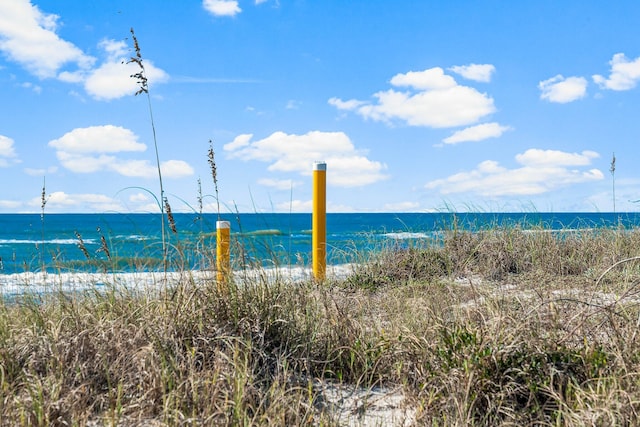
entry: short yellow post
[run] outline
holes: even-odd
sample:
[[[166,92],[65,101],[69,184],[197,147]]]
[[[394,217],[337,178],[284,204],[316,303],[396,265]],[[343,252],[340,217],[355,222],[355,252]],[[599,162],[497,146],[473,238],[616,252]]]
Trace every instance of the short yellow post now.
[[[313,200],[312,223],[312,264],[314,277],[318,281],[323,281],[326,276],[326,162],[315,162],[313,170]]]
[[[217,277],[218,287],[221,288],[228,280],[230,272],[230,221],[216,221],[216,241],[217,245],[216,250],[216,259]]]

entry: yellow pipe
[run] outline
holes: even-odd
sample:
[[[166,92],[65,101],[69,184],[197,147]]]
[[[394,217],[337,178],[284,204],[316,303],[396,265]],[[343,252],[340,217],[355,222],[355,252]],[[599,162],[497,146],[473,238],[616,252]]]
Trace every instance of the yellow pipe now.
[[[228,280],[230,272],[230,221],[216,221],[216,237],[217,241],[216,256],[217,280],[219,289],[223,287]]]
[[[315,162],[313,170],[313,200],[312,223],[312,264],[314,277],[318,281],[324,281],[326,274],[326,162]]]

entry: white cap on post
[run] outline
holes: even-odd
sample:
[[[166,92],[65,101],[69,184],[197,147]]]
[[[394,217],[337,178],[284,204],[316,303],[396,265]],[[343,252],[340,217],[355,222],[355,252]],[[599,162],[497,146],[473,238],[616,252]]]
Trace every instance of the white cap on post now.
[[[221,229],[230,228],[230,221],[217,221],[216,223],[216,227],[217,229]]]

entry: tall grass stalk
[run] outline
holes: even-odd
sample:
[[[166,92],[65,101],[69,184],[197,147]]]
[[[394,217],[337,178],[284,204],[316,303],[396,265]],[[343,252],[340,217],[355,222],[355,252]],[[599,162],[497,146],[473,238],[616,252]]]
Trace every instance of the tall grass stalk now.
[[[200,223],[201,227],[201,231],[202,233],[203,219],[203,200],[202,185],[201,180],[202,179],[198,178],[197,183],[197,192],[198,214],[198,220]]]
[[[139,71],[130,76],[135,78],[140,88],[136,91],[135,96],[145,93],[146,96],[153,138],[156,161],[160,191],[159,206],[161,213],[161,227],[162,249],[165,267],[167,263],[167,245],[165,231],[165,212],[164,201],[166,201],[163,183],[160,159],[153,112],[149,90],[148,80],[143,62],[140,46],[133,28],[130,29],[134,46],[135,56],[130,57],[128,63],[134,63],[139,67]]]
[[[40,257],[41,265],[43,274],[46,273],[45,252],[45,207],[48,200],[46,193],[46,178],[43,178],[43,184],[41,196],[41,240]]]
[[[220,204],[219,197],[218,182],[217,167],[215,159],[215,153],[213,148],[213,144],[212,140],[209,140],[208,161],[214,185],[215,196],[217,207],[217,216],[220,221]]]
[[[615,182],[616,160],[615,153],[612,154],[612,159],[610,165],[610,171],[612,178],[612,191],[613,211],[615,214],[616,210],[616,201]]]

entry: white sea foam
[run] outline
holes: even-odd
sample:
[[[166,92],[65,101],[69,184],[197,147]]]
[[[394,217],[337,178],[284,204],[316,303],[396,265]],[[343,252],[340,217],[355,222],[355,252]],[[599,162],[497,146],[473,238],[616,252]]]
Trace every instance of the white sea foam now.
[[[46,240],[20,239],[0,239],[0,244],[12,245],[13,244],[32,244],[36,245],[45,244],[73,245],[78,245],[78,239],[54,239]],[[91,243],[96,243],[95,239],[84,239],[84,244]]]
[[[389,238],[401,240],[404,239],[415,239],[430,238],[429,234],[420,232],[397,232],[395,233],[388,233],[384,234],[384,236]]]
[[[114,238],[119,239],[121,239],[139,241],[143,241],[150,240],[152,239],[148,236],[141,235],[137,234],[133,234],[129,235],[118,235]]]
[[[165,286],[170,286],[187,281],[192,281],[196,284],[202,284],[216,279],[216,271],[192,270],[180,272],[143,272],[121,273],[53,273],[31,272],[0,275],[0,296],[13,296],[27,293],[40,294],[52,292],[73,292],[110,287],[132,290],[157,290]],[[265,280],[269,282],[280,280],[291,282],[301,282],[312,279],[313,275],[311,269],[303,267],[282,267],[280,268],[270,268],[234,271],[234,280],[238,283],[248,283]],[[355,266],[351,264],[327,266],[327,278],[345,278],[354,271]]]

